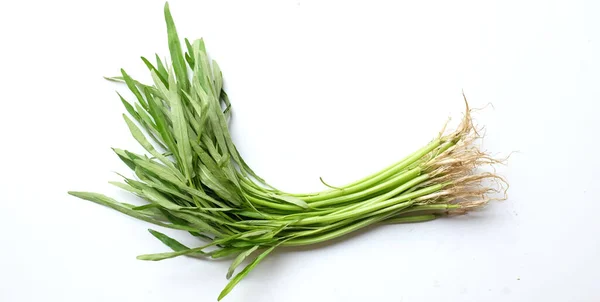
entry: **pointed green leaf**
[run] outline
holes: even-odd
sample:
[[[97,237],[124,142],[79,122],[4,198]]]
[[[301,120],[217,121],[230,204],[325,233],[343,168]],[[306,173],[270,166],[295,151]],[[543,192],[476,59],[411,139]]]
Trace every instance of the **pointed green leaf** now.
[[[210,246],[215,245],[211,243],[210,245],[203,246],[196,248],[183,250],[172,252],[149,254],[140,255],[136,257],[139,260],[154,261],[158,261],[173,258],[179,256],[185,255],[202,252],[202,250]]]
[[[174,79],[170,73],[169,78],[169,92],[168,97],[171,107],[171,120],[173,124],[173,130],[177,148],[177,151],[181,160],[180,164],[183,169],[186,179],[190,180],[192,175],[192,165],[193,157],[190,144],[188,130],[188,124],[185,118],[183,105],[181,100],[177,91],[176,85],[173,85]]]
[[[222,91],[223,82],[222,73],[219,66],[216,61],[213,60],[212,63],[213,71],[214,85],[217,95],[220,95],[221,89]]]
[[[142,96],[136,84],[132,78],[126,73],[124,69],[121,69],[121,74],[122,72],[123,79],[130,90],[135,96],[141,105],[146,109],[148,108],[148,105]]]
[[[174,22],[167,2],[164,7],[164,14],[167,27],[169,49],[170,51],[172,62],[172,67],[174,68],[177,79],[177,84],[179,89],[186,91],[189,83],[187,71],[187,67],[185,63],[181,47],[181,45]]]
[[[209,247],[221,244],[224,244],[239,237],[239,233],[235,235],[233,235],[212,241],[212,242],[200,247],[184,250],[173,252],[162,253],[152,254],[147,254],[138,256],[137,259],[141,260],[156,261],[172,258],[179,256],[191,254],[201,252],[205,249]]]
[[[182,244],[176,240],[164,234],[154,230],[150,229],[147,230],[156,238],[175,251],[180,251],[189,249],[190,248]]]
[[[148,160],[136,159],[133,161],[136,166],[141,168],[153,174],[162,179],[178,186],[183,185],[182,180],[178,176],[174,174],[172,170],[166,168],[165,166],[159,165]]]
[[[136,109],[140,117],[141,121],[142,121],[152,128],[148,130],[154,130],[156,127],[153,120],[152,119],[148,114],[144,108],[140,108],[142,107],[137,103],[135,105],[135,109]]]
[[[123,118],[128,126],[131,133],[138,143],[147,151],[157,158],[166,165],[174,171],[177,171],[174,167],[173,163],[160,153],[156,151],[152,145],[146,138],[139,128],[123,113]]]
[[[149,209],[161,208],[160,207],[159,205],[150,203],[151,204],[146,204],[141,206],[137,206],[131,209],[138,211],[141,211]]]
[[[225,108],[223,112],[225,119],[227,122],[231,117],[231,104],[227,95],[224,90],[221,90],[221,99],[225,106]]]
[[[135,165],[133,161],[125,154],[123,150],[114,148],[112,148],[113,150],[119,157],[130,169],[135,170]]]
[[[150,201],[168,210],[180,210],[182,207],[170,201],[157,191],[153,189],[147,188],[149,189],[144,189],[142,190],[142,194]]]
[[[157,91],[154,87],[146,85],[138,81],[134,80],[132,80],[133,82],[138,88],[143,89],[149,89],[153,94],[157,93]],[[121,76],[116,76],[114,77],[104,77],[105,79],[109,81],[121,83],[125,83],[125,81],[123,77]]]
[[[260,230],[251,231],[243,233],[239,238],[241,239],[246,238],[255,237],[259,236],[272,232],[272,230],[270,229],[258,229]],[[262,218],[261,216],[260,218]]]
[[[192,46],[187,38],[184,39],[186,45],[187,51],[186,55],[186,59],[190,67],[190,68],[194,68],[195,63],[194,60],[194,52]]]
[[[145,221],[161,226],[169,228],[185,230],[192,231],[196,229],[188,227],[174,224],[169,224],[161,222],[153,218],[136,211],[132,209],[133,206],[120,203],[113,199],[101,194],[89,192],[83,192],[69,191],[68,193],[73,196],[90,201],[109,207],[129,216]]]
[[[235,271],[236,268],[251,254],[260,246],[257,245],[239,254],[234,260],[231,264],[228,270],[226,277],[229,280]]]
[[[185,61],[189,64],[187,65],[194,66],[194,64],[193,59],[187,54],[189,53],[185,53],[184,55]]]
[[[156,73],[162,78],[166,80],[168,76],[168,74],[167,70],[165,66],[158,55],[158,54],[155,55],[157,64],[156,67],[157,67],[157,71]],[[164,84],[167,85],[169,84],[165,81]]]
[[[291,196],[283,195],[279,195],[274,193],[270,193],[269,196],[278,200],[282,201],[296,205],[305,209],[309,208],[309,205],[303,200],[299,198]]]
[[[270,253],[278,246],[283,242],[283,241],[273,246],[262,253],[256,258],[230,281],[222,291],[218,297],[218,301],[225,297],[240,281]]]
[[[149,104],[149,112],[156,124],[156,129],[166,146],[169,151],[175,151],[175,143],[171,134],[169,127],[169,122],[159,106],[160,101],[156,99],[149,94],[148,90],[144,90],[147,99]]]
[[[218,250],[212,251],[209,253],[208,253],[211,258],[215,259],[229,256],[240,252],[244,250],[245,249],[237,248],[223,248]]]
[[[140,121],[140,116],[129,102],[128,102],[122,97],[120,93],[117,92],[118,95],[123,104],[127,111],[135,120]]]
[[[142,191],[131,186],[131,185],[124,183],[112,181],[109,181],[109,183],[115,186],[127,191],[135,194],[140,195],[142,194]]]
[[[156,72],[159,77],[163,83],[164,85],[165,83],[166,86],[167,82],[166,78],[162,77],[161,73],[159,72],[155,66],[144,57],[142,56],[141,58],[144,63],[151,72],[153,71]]]

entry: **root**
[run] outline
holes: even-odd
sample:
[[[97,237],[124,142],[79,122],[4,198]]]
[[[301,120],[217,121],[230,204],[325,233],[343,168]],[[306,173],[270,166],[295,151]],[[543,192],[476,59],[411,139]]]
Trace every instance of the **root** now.
[[[446,203],[459,205],[459,208],[451,210],[451,214],[461,214],[481,207],[494,200],[503,200],[507,198],[508,183],[504,178],[496,173],[495,165],[505,164],[509,156],[501,159],[495,158],[482,149],[479,141],[483,139],[482,128],[478,129],[474,124],[471,115],[471,111],[465,96],[466,112],[458,128],[449,134],[443,135],[446,130],[446,124],[439,137],[443,143],[437,150],[433,150],[422,162],[421,168],[432,177],[427,181],[423,182],[419,187],[441,184],[445,187],[441,190],[414,200],[416,204],[433,204]],[[490,167],[494,172],[482,172],[482,167]]]

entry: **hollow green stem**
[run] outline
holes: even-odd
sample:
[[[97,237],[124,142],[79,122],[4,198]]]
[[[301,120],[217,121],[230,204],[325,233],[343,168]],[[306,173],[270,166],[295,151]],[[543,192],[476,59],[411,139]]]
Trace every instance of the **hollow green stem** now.
[[[365,219],[361,221],[322,235],[310,237],[293,239],[289,240],[281,245],[286,246],[297,246],[308,245],[326,241],[337,238],[362,228],[372,224],[376,223],[385,219],[387,217],[380,217],[378,216]],[[407,222],[411,222],[426,221],[434,219],[433,215],[425,215],[419,216],[407,217],[403,219]],[[399,217],[396,223],[402,221]]]
[[[442,184],[437,184],[411,193],[398,196],[381,202],[368,204],[367,206],[361,207],[354,210],[336,214],[332,214],[323,216],[311,217],[303,219],[293,224],[294,225],[303,225],[320,224],[333,223],[333,222],[354,217],[358,217],[377,210],[395,205],[395,204],[413,199],[429,194],[434,193],[445,186]]]
[[[383,223],[389,224],[408,223],[423,222],[433,220],[437,218],[437,216],[432,214],[431,214],[426,215],[411,216],[403,217],[396,217],[384,220]]]
[[[404,215],[416,213],[443,212],[454,209],[459,209],[461,205],[451,204],[432,204],[430,205],[420,205],[411,207],[406,209],[402,211],[399,215]]]
[[[353,211],[362,207],[367,207],[373,204],[379,203],[384,201],[390,198],[398,195],[402,193],[402,195],[408,194],[408,190],[412,193],[411,189],[423,182],[429,179],[430,175],[428,174],[423,174],[411,180],[392,190],[381,195],[377,196],[358,204],[346,206],[342,208],[335,212],[335,214]]]
[[[336,197],[332,197],[324,200],[316,201],[311,203],[311,206],[316,207],[321,207],[330,205],[335,204],[345,203],[358,200],[365,197],[385,190],[391,188],[395,188],[418,176],[421,172],[421,168],[415,168],[405,172],[390,179],[389,180],[370,187],[366,187],[352,193]],[[305,200],[309,198],[304,198]]]
[[[292,195],[292,196],[303,197],[302,199],[308,202],[317,201],[340,196],[366,189],[400,172],[431,151],[438,147],[441,143],[440,139],[436,139],[423,148],[409,156],[403,160],[385,169],[370,176],[340,188],[342,190],[335,189],[333,190],[329,190],[317,193]]]

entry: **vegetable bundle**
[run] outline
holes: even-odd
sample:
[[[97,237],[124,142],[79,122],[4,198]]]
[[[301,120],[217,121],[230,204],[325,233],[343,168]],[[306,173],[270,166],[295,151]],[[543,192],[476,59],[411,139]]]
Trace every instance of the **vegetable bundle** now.
[[[144,199],[148,203],[141,206],[122,203],[98,193],[72,192],[68,194],[107,206],[130,216],[164,227],[186,231],[205,243],[201,246],[190,248],[155,230],[149,232],[170,248],[172,252],[142,255],[137,259],[160,260],[183,255],[204,258],[235,257],[227,274],[229,280],[238,266],[256,251],[261,251],[244,269],[233,277],[219,296],[219,301],[263,259],[277,247],[307,245],[333,239],[373,224],[428,221],[449,213],[461,213],[485,205],[491,198],[488,194],[499,190],[488,180],[500,182],[500,189],[505,181],[493,173],[479,171],[478,167],[499,162],[480,150],[475,143],[479,136],[472,123],[468,106],[463,120],[455,131],[447,133],[443,130],[433,141],[404,159],[370,176],[342,187],[331,187],[326,191],[304,194],[291,194],[272,187],[252,171],[237,151],[227,127],[231,114],[231,105],[223,87],[222,73],[216,62],[209,60],[202,38],[191,43],[186,39],[183,51],[167,3],[165,13],[171,62],[163,62],[157,55],[155,64],[142,57],[152,76],[153,85],[145,85],[133,79],[122,69],[122,76],[109,79],[124,82],[136,98],[132,103],[119,96],[129,116],[123,115],[131,133],[148,154],[137,154],[126,150],[114,149],[115,153],[135,174],[135,179],[124,177],[124,182],[112,183]]]

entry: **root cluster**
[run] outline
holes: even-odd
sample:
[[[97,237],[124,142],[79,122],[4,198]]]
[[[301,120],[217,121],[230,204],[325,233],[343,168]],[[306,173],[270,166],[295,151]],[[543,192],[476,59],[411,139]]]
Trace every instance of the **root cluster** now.
[[[418,204],[437,204],[442,203],[458,205],[458,208],[451,210],[452,213],[463,213],[481,207],[493,200],[503,200],[507,198],[508,183],[504,178],[496,173],[495,165],[505,163],[507,159],[498,159],[493,157],[480,147],[483,137],[480,130],[474,125],[471,115],[471,110],[467,104],[466,113],[457,129],[452,133],[445,135],[441,134],[440,138],[443,142],[454,143],[453,145],[437,154],[432,154],[422,165],[427,173],[432,174],[432,179],[418,186],[424,187],[436,184],[444,184],[443,190],[421,197],[416,200]]]

